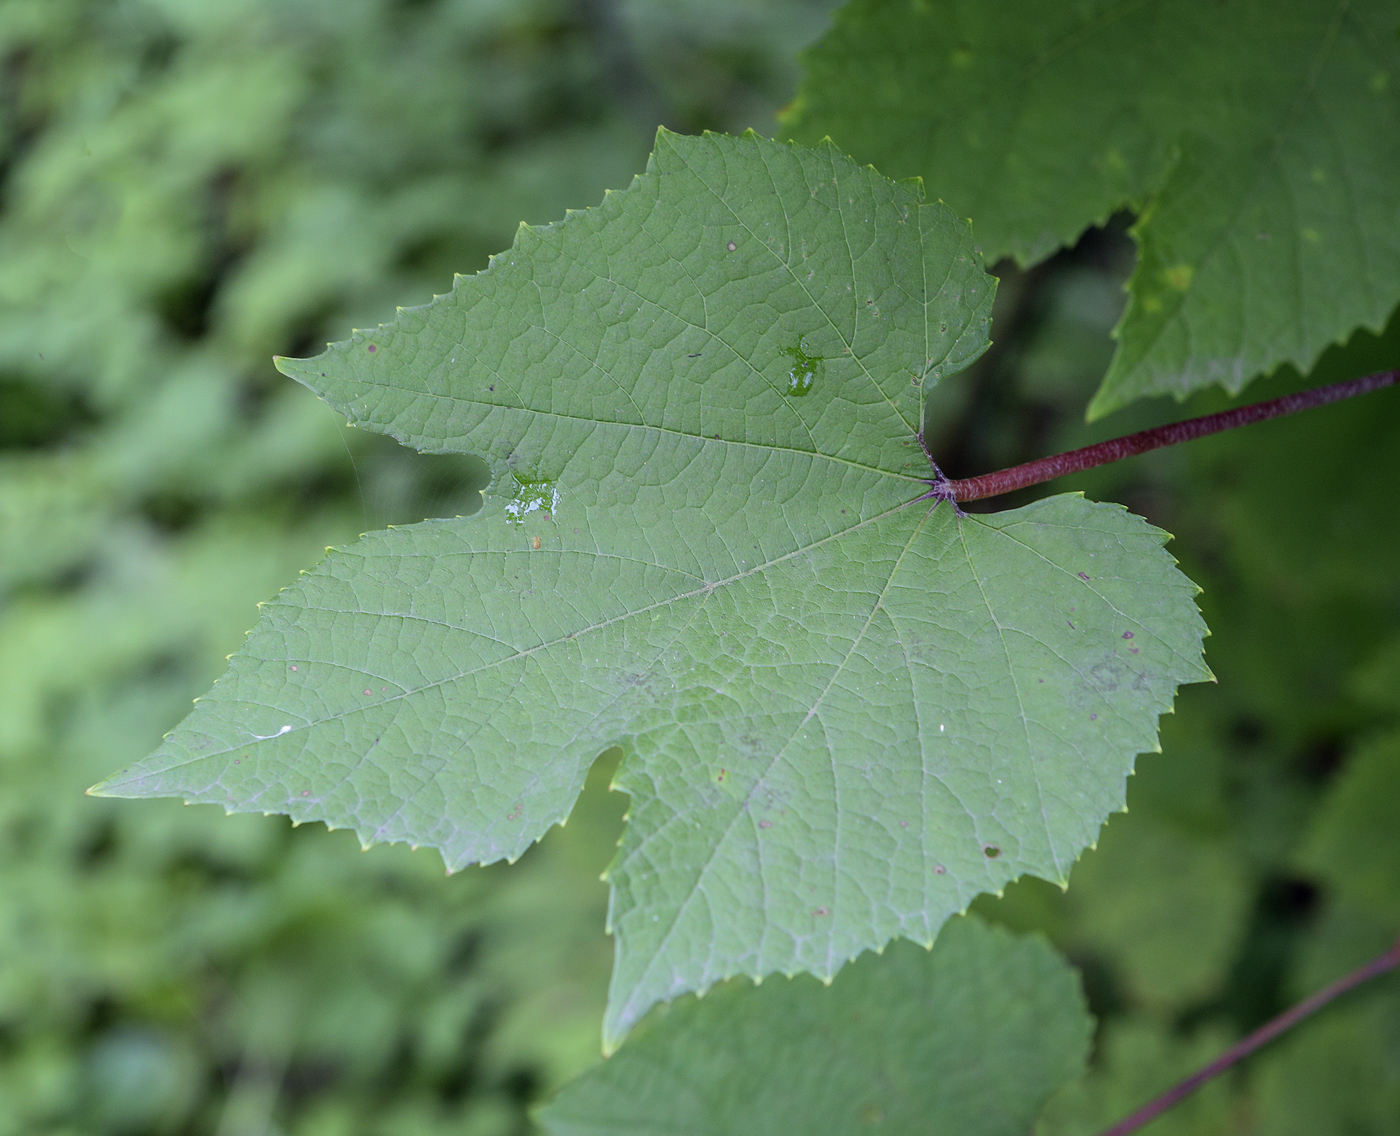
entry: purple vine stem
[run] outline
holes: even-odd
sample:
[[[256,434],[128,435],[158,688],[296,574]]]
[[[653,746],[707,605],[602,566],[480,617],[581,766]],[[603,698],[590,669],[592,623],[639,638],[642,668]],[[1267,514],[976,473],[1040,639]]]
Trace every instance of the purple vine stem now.
[[[976,477],[949,481],[934,464],[935,476],[924,499],[945,500],[953,504],[999,495],[1148,451],[1364,394],[1400,382],[1400,370],[1388,370],[1258,403],[1158,427]]]
[[[1203,1085],[1345,993],[1400,966],[1400,939],[1387,951],[1282,1013],[1234,1045],[1219,1057],[1104,1132],[1100,1136],[1126,1136],[1137,1131]]]

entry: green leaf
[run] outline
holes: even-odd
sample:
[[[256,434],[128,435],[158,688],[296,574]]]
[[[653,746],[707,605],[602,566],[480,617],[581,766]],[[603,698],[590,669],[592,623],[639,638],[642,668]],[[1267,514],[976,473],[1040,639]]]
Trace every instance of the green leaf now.
[[[598,208],[520,235],[513,249],[445,297],[309,361],[281,364],[357,422],[427,449],[483,452],[497,477],[479,514],[374,533],[332,555],[274,602],[225,677],[154,755],[100,787],[114,795],[167,795],[354,827],[363,839],[435,845],[451,867],[515,857],[568,814],[593,760],[611,745],[625,749],[615,785],[631,796],[630,821],[610,876],[617,958],[604,1033],[612,1043],[653,1004],[736,974],[835,973],[847,959],[902,935],[925,943],[975,895],[1029,872],[1060,881],[1122,797],[1134,754],[1156,747],[1156,722],[1181,682],[1206,678],[1193,588],[1161,548],[1165,535],[1120,508],[1063,495],[1003,514],[962,517],[922,499],[930,472],[915,435],[927,386],[984,350],[990,290],[961,221],[827,147],[809,150],[747,137],[661,135],[647,173]]]
[[[987,5],[957,0],[855,0],[840,11],[833,31],[806,55],[807,76],[787,123],[799,141],[826,135],[892,176],[922,175],[931,191],[973,221],[985,254],[1036,262],[1121,208],[1136,210],[1140,255],[1112,366],[1089,412],[1098,417],[1146,395],[1184,394],[1214,383],[1235,394],[1253,377],[1288,361],[1306,372],[1326,347],[1362,326],[1378,331],[1400,298],[1400,50],[1392,5],[1381,0],[1306,0],[1281,7],[1263,0],[1175,2]]]
[[[1048,1096],[1083,1070],[1092,1026],[1073,972],[1041,939],[1013,937],[970,918],[952,922],[930,952],[901,943],[881,957],[864,957],[837,977],[828,992],[808,978],[766,983],[757,989],[731,982],[700,1001],[688,997],[645,1023],[614,1057],[575,1080],[537,1114],[547,1132],[560,1136],[719,1134],[910,1132],[956,1133],[960,1136],[1023,1136]]]

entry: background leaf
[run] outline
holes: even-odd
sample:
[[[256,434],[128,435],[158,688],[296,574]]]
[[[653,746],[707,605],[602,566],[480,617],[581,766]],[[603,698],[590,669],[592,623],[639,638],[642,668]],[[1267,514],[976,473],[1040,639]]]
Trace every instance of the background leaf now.
[[[1235,394],[1251,379],[1288,362],[1308,370],[1326,347],[1362,327],[1378,332],[1400,297],[1400,241],[1393,221],[1400,206],[1400,48],[1393,7],[1381,1],[1309,0],[1282,8],[1259,0],[1236,4],[1097,1],[1051,8],[1029,3],[1007,8],[953,0],[858,0],[843,7],[830,34],[806,54],[807,76],[786,123],[800,141],[828,135],[890,176],[922,175],[930,191],[973,220],[979,244],[989,258],[1012,255],[1023,265],[1038,260],[1122,208],[1135,210],[1140,253],[1114,359],[1089,412],[1100,416],[1148,394],[1183,395],[1214,383]]]
[[[929,953],[903,942],[879,957],[864,957],[838,975],[828,991],[806,977],[751,986],[736,981],[698,1000],[688,997],[647,1022],[614,1057],[570,1084],[537,1114],[546,1131],[559,1136],[612,1133],[744,1133],[920,1131],[976,1136],[1023,1136],[1047,1096],[1084,1067],[1091,1029],[1074,974],[1040,940],[1014,937],[970,918],[952,921]]]

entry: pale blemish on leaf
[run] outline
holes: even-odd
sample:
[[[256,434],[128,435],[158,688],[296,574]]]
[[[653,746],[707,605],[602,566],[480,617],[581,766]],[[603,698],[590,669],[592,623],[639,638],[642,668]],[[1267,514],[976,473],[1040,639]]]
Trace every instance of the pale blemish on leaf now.
[[[789,397],[802,397],[809,394],[820,376],[823,362],[822,358],[810,355],[803,351],[800,345],[784,348],[782,354],[788,359],[786,393]]]
[[[1192,265],[1184,263],[1180,263],[1165,269],[1162,274],[1164,281],[1169,288],[1183,293],[1189,290],[1195,271]]]
[[[505,515],[509,523],[519,526],[528,514],[541,510],[552,513],[557,510],[560,495],[554,480],[541,477],[531,477],[512,472],[511,476],[514,486],[514,495],[504,506]]]

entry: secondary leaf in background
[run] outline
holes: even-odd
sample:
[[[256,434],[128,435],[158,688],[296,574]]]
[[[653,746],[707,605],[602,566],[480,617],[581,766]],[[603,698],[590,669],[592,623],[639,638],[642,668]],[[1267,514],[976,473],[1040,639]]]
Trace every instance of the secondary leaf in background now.
[[[839,975],[828,992],[808,977],[762,984],[730,983],[701,1000],[687,998],[646,1023],[613,1058],[576,1079],[537,1115],[552,1136],[601,1136],[612,1133],[758,1136],[796,1132],[859,1133],[871,1131],[956,1133],[960,1136],[1023,1136],[1048,1096],[1083,1069],[1092,1027],[1074,973],[1039,939],[1018,937],[968,918],[948,925],[930,953],[901,942],[881,957],[866,956]]]
[[[1181,682],[1206,678],[1193,588],[1160,547],[1165,535],[1119,508],[1064,495],[1007,513],[966,517],[918,501],[929,470],[914,437],[927,387],[983,351],[992,283],[979,269],[966,224],[829,147],[807,150],[748,137],[662,135],[649,168],[628,191],[554,226],[522,230],[514,248],[447,296],[310,360],[282,364],[355,421],[425,449],[482,452],[497,476],[480,514],[372,534],[335,554],[272,604],[227,676],[153,757],[111,778],[106,794],[179,797],[354,827],[363,838],[438,846],[451,867],[516,857],[569,812],[591,762],[610,745],[625,747],[615,785],[632,796],[631,819],[611,875],[617,959],[604,1034],[613,1043],[653,1004],[736,974],[835,973],[846,960],[899,934],[925,942],[975,895],[1029,872],[1060,881],[1121,800],[1134,755],[1156,747],[1156,722]]]
[[[833,31],[806,55],[807,75],[787,124],[800,141],[826,135],[891,176],[922,175],[930,191],[973,220],[980,246],[990,259],[1009,254],[1023,264],[1041,259],[1120,208],[1136,209],[1140,253],[1115,357],[1089,412],[1100,416],[1145,395],[1186,393],[1214,383],[1235,394],[1253,377],[1288,362],[1306,371],[1327,346],[1363,326],[1378,332],[1400,297],[1400,48],[1393,5],[1381,0],[1309,0],[1288,4],[1095,0],[1077,5],[986,5],[970,0],[855,0],[840,11]]]

